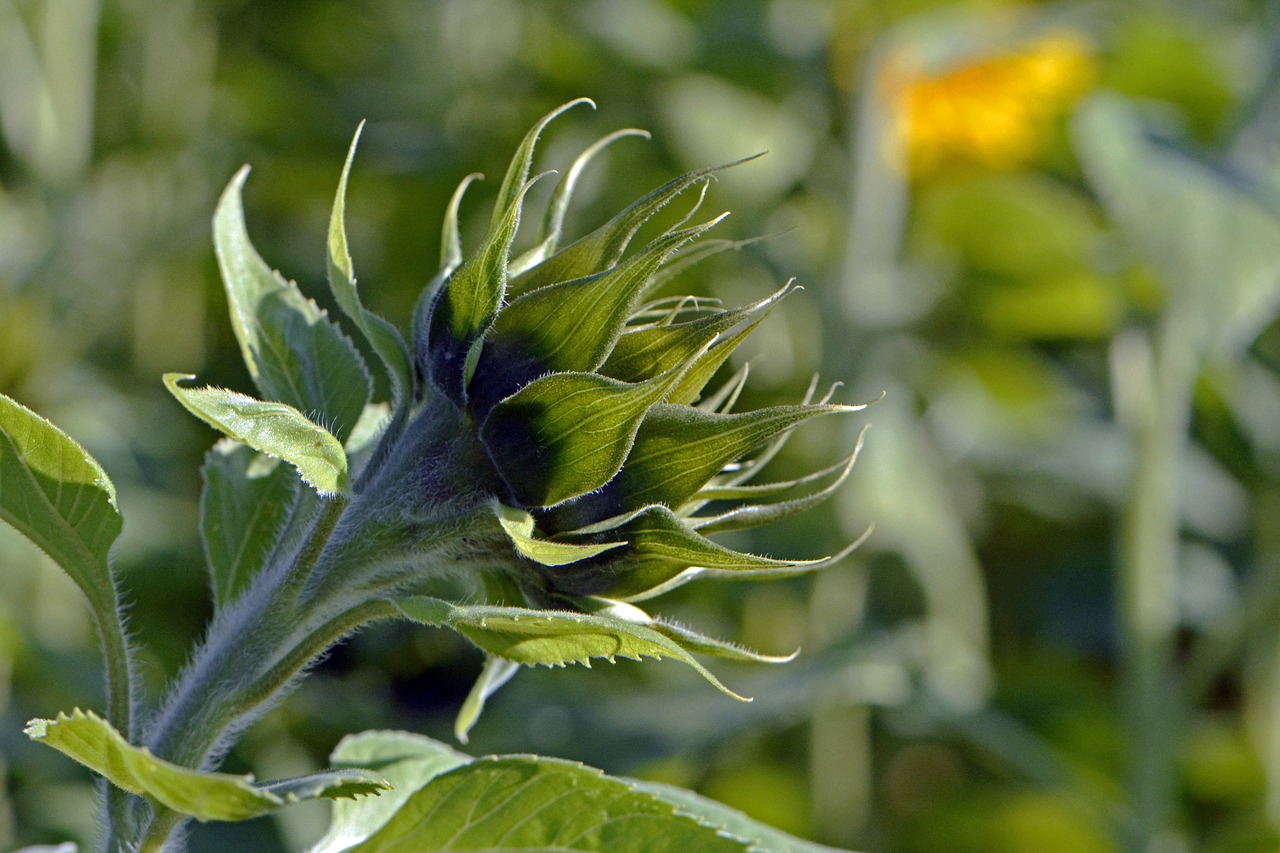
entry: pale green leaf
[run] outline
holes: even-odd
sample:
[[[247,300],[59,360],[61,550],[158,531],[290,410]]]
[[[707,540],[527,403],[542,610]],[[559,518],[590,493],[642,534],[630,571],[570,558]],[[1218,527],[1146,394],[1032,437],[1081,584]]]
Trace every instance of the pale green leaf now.
[[[487,655],[480,675],[461,706],[454,724],[454,734],[458,741],[464,744],[468,743],[470,731],[478,720],[489,697],[507,683],[519,669],[520,664],[503,658]]]
[[[589,558],[626,544],[622,542],[597,543],[588,545],[557,542],[535,537],[533,517],[526,511],[512,508],[495,502],[494,511],[496,518],[518,552],[524,556],[546,566],[559,566]]]
[[[726,853],[749,850],[748,845],[701,822],[653,795],[638,793],[633,786],[576,763],[532,756],[481,758],[439,776],[413,795],[388,824],[355,849],[355,853],[419,853],[424,850],[497,851],[607,851],[613,853]]]
[[[364,307],[358,292],[345,229],[345,199],[348,180],[360,134],[364,126],[362,121],[354,136],[341,175],[330,218],[327,259],[329,283],[336,301],[341,309],[356,325],[382,361],[391,385],[393,411],[399,412],[401,403],[412,388],[413,379],[408,350],[398,330],[384,319]]]
[[[534,381],[496,406],[484,423],[480,432],[497,469],[521,503],[527,506],[552,506],[597,489],[609,481],[621,468],[645,412],[665,396],[682,375],[683,366],[642,383],[628,384],[589,373],[554,374]]]
[[[1073,134],[1092,187],[1130,242],[1159,275],[1170,296],[1169,306],[1180,318],[1179,332],[1205,355],[1235,356],[1273,320],[1280,305],[1280,207],[1261,191],[1261,179],[1195,157],[1158,138],[1136,105],[1112,94],[1092,97],[1078,113]]]
[[[0,517],[32,541],[69,574],[99,615],[114,607],[114,590],[108,560],[109,551],[122,529],[114,488],[103,469],[81,446],[47,420],[0,393]]]
[[[261,401],[240,393],[215,387],[184,388],[178,382],[195,378],[190,375],[171,373],[164,376],[166,386],[179,402],[194,415],[229,436],[269,456],[280,459],[294,466],[303,479],[324,496],[345,490],[347,474],[347,458],[340,442],[329,432],[287,404]]]
[[[147,749],[130,745],[111,725],[93,713],[77,710],[69,714],[59,714],[55,720],[36,719],[29,722],[24,732],[32,739],[55,748],[98,773],[123,790],[148,797],[177,812],[202,820],[238,821],[269,814],[290,803],[313,798],[377,793],[388,785],[368,772],[348,771],[258,786],[250,776],[195,771],[155,757]]]
[[[202,472],[204,484],[200,502],[201,530],[215,606],[220,608],[230,603],[260,570],[278,539],[296,491],[296,480],[289,468],[239,442],[225,439],[216,443],[206,456]]]
[[[306,853],[340,853],[359,843],[387,823],[412,795],[439,774],[469,762],[471,758],[439,742],[421,735],[395,731],[370,731],[344,737],[331,754],[330,762],[336,768],[369,768],[394,787],[377,797],[354,800],[338,800],[333,803],[331,821],[325,836]]]
[[[675,623],[659,619],[651,621],[650,626],[654,631],[662,634],[675,642],[688,652],[748,663],[787,663],[796,658],[798,650],[786,655],[767,655],[734,643],[714,638]]]
[[[363,360],[344,334],[315,303],[303,296],[296,286],[271,269],[258,254],[247,234],[241,196],[248,170],[247,166],[234,177],[223,194],[214,217],[214,239],[216,252],[230,306],[232,325],[250,373],[264,397],[285,403],[327,424],[340,441],[345,440],[369,399],[372,387]]]
[[[457,605],[435,598],[418,596],[399,599],[393,603],[410,619],[428,625],[447,627],[459,632],[489,654],[524,665],[563,666],[576,663],[589,666],[592,659],[603,658],[613,663],[617,657],[639,660],[643,658],[673,658],[689,665],[721,691],[734,698],[743,699],[724,685],[675,641],[643,624],[608,616],[567,611],[539,610],[501,606]]]

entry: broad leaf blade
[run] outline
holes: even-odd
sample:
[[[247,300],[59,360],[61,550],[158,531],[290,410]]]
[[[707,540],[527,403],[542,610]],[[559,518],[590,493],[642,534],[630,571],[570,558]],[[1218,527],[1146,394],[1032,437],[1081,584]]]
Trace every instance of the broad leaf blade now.
[[[364,798],[356,801],[336,800],[332,807],[332,818],[326,835],[306,853],[340,853],[351,848],[385,825],[414,793],[440,774],[471,761],[471,757],[458,752],[446,745],[421,735],[394,731],[371,731],[345,737],[331,753],[331,765],[340,768],[370,768],[394,787],[375,798]]]
[[[278,539],[296,491],[296,481],[289,468],[261,455],[245,444],[225,439],[215,444],[207,455],[202,471],[204,483],[200,504],[201,530],[215,606],[220,608],[230,603],[260,570]]]
[[[108,561],[109,549],[123,529],[113,486],[103,469],[81,446],[47,420],[0,393],[0,517],[41,548],[73,578],[95,609],[114,607],[114,591]]]
[[[346,488],[347,459],[341,443],[326,430],[286,404],[260,401],[237,392],[214,387],[186,388],[177,384],[194,376],[170,373],[163,376],[166,386],[178,401],[194,415],[229,436],[261,452],[289,463],[296,468],[303,479],[324,496],[341,492]]]
[[[593,374],[581,373],[556,374],[538,379],[495,406],[480,431],[491,459],[519,502],[527,506],[552,506],[597,489],[609,481],[621,468],[645,412],[665,396],[673,384],[679,380],[682,367],[644,382],[630,385]]]
[[[347,184],[356,149],[364,123],[362,122],[354,136],[342,171],[331,214],[329,227],[327,261],[329,283],[336,301],[341,309],[356,325],[377,354],[385,369],[391,385],[393,411],[399,411],[399,405],[406,397],[412,387],[412,370],[406,345],[398,330],[384,319],[364,307],[358,292],[345,229],[345,205]]]
[[[234,177],[221,197],[214,219],[215,249],[231,309],[232,324],[246,364],[262,395],[313,415],[329,425],[340,441],[345,439],[371,396],[370,378],[361,357],[338,327],[309,299],[265,263],[251,243],[245,225],[241,194],[248,171],[247,166]]]
[[[638,790],[652,795],[676,807],[681,811],[749,843],[750,853],[849,853],[841,850],[801,839],[759,822],[737,810],[688,790],[662,783],[642,780],[626,780]]]
[[[417,853],[424,850],[509,851],[608,851],[612,853],[743,853],[749,845],[704,824],[655,796],[638,793],[633,786],[576,763],[530,756],[479,759],[440,776],[418,791],[386,826],[354,850],[358,853]]]
[[[605,659],[613,663],[618,656],[639,661],[643,658],[674,658],[687,664],[727,695],[740,699],[744,698],[732,692],[675,641],[643,624],[604,615],[552,610],[533,610],[515,607],[458,605],[425,596],[398,599],[395,604],[407,618],[428,625],[448,627],[460,633],[491,655],[528,666],[539,665],[557,667],[575,663],[589,666],[592,659]]]

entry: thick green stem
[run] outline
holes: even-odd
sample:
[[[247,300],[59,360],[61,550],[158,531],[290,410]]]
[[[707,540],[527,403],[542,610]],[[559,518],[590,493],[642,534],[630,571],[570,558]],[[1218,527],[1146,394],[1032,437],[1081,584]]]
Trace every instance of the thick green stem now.
[[[1137,853],[1152,850],[1171,830],[1176,792],[1175,761],[1183,708],[1175,662],[1177,615],[1177,568],[1180,543],[1179,466],[1185,455],[1196,360],[1172,318],[1162,326],[1154,343],[1136,338],[1116,342],[1116,405],[1132,436],[1135,454],[1130,496],[1122,530],[1119,599],[1122,632],[1121,663],[1131,757],[1132,832],[1129,847]]]

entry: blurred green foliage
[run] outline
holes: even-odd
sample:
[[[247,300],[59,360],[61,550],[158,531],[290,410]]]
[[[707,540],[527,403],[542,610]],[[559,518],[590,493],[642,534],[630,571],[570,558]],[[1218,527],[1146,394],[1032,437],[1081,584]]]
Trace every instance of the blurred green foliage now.
[[[387,0],[0,0],[0,388],[81,440],[114,477],[127,525],[117,552],[153,693],[178,668],[210,609],[195,529],[199,458],[213,437],[170,401],[158,381],[162,370],[195,371],[214,384],[248,388],[226,320],[207,227],[219,189],[242,162],[255,166],[245,195],[251,233],[262,254],[323,301],[323,236],[337,173],[356,123],[368,119],[346,211],[364,300],[403,324],[437,261],[439,227],[449,193],[467,171],[498,172],[530,120],[571,97],[591,96],[601,109],[562,122],[547,136],[541,167],[563,167],[582,145],[619,126],[649,128],[654,141],[620,141],[586,177],[569,228],[588,228],[672,173],[769,149],[769,156],[724,174],[710,204],[734,208],[733,236],[771,238],[683,274],[690,289],[743,304],[796,275],[808,291],[782,305],[756,337],[751,404],[795,400],[814,371],[845,381],[850,402],[886,394],[847,493],[826,507],[737,544],[802,557],[832,552],[875,522],[870,543],[826,574],[760,590],[690,586],[675,594],[665,612],[770,652],[805,649],[787,668],[724,670],[727,683],[757,700],[741,708],[672,666],[530,673],[498,697],[474,734],[477,751],[539,751],[693,787],[791,832],[868,850],[1072,853],[1134,849],[1135,795],[1124,541],[1137,444],[1123,378],[1177,306],[1178,277],[1212,296],[1245,260],[1258,263],[1246,334],[1194,363],[1185,443],[1172,458],[1177,502],[1166,669],[1168,763],[1156,850],[1264,851],[1280,846],[1280,526],[1280,332],[1275,327],[1276,248],[1251,249],[1217,224],[1242,195],[1260,229],[1275,221],[1280,174],[1280,8],[1274,1],[1098,3],[1086,8],[929,0],[441,0],[429,4]],[[92,838],[94,788],[86,772],[21,737],[26,719],[102,702],[95,641],[74,587],[28,544],[0,530],[0,848]],[[337,651],[290,700],[249,733],[230,765],[268,779],[314,770],[343,733],[400,726],[444,737],[480,659],[447,635],[402,627],[367,632]],[[926,93],[936,116],[969,101],[1029,97],[1028,146],[1006,155],[989,116],[969,123],[986,134],[982,158],[922,122],[902,130],[903,104]],[[1073,114],[1100,92],[1123,96],[1167,141],[1145,159],[1152,186],[1129,185],[1103,162],[1117,150]],[[319,834],[324,806],[303,807],[278,820],[196,830],[193,850],[297,850]],[[1036,69],[1038,40],[1069,34],[1081,89],[1050,111],[1045,91],[1017,94]],[[776,463],[779,476],[835,461],[839,424],[806,425]],[[464,238],[477,239],[487,205],[464,204]],[[914,172],[907,148],[933,144],[931,170]]]

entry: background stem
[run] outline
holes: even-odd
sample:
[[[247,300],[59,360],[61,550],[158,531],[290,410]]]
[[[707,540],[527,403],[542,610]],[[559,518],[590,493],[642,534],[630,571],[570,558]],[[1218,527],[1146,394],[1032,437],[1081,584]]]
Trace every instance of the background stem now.
[[[1175,659],[1178,618],[1177,571],[1180,542],[1179,468],[1186,451],[1196,361],[1175,317],[1167,317],[1153,341],[1131,335],[1117,339],[1113,360],[1118,416],[1131,432],[1135,457],[1128,510],[1122,522],[1119,587],[1123,700],[1130,745],[1130,787],[1133,813],[1129,849],[1148,852],[1170,830],[1176,804],[1176,758],[1184,709]]]

